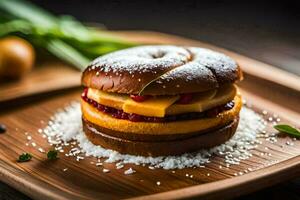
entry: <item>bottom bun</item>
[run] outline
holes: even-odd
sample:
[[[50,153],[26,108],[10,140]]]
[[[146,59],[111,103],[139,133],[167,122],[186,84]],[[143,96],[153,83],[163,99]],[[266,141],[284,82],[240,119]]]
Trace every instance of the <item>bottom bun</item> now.
[[[237,128],[239,120],[239,116],[236,116],[233,121],[226,125],[217,129],[209,131],[205,133],[202,132],[197,135],[193,134],[192,137],[182,139],[182,138],[166,141],[159,141],[159,139],[155,141],[137,141],[119,138],[104,133],[97,130],[96,126],[89,122],[83,119],[83,129],[87,137],[93,144],[101,146],[105,148],[114,150],[119,152],[123,154],[128,154],[144,156],[159,156],[174,155],[178,155],[189,152],[193,152],[204,148],[208,148],[216,146],[226,142],[228,140],[233,136]]]

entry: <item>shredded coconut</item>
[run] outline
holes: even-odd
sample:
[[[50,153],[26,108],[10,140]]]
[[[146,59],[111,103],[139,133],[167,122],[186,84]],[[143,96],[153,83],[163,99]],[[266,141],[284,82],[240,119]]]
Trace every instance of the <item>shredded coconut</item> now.
[[[192,153],[187,153],[177,156],[144,157],[142,156],[129,155],[121,154],[113,150],[103,148],[93,144],[89,141],[82,130],[81,111],[79,102],[74,102],[62,110],[58,111],[51,119],[48,123],[48,126],[43,130],[42,134],[46,134],[50,144],[61,146],[70,141],[73,146],[72,142],[77,141],[79,147],[72,148],[68,154],[70,156],[74,156],[81,159],[84,158],[80,156],[92,156],[98,158],[106,158],[105,163],[120,163],[116,165],[131,164],[142,165],[149,164],[149,168],[178,169],[189,167],[205,167],[204,165],[210,162],[210,158],[214,155],[223,156],[226,166],[237,164],[242,160],[249,159],[252,155],[250,150],[255,148],[261,142],[256,139],[256,134],[261,134],[265,126],[265,122],[262,117],[250,109],[245,107],[240,111],[240,121],[236,133],[230,140],[223,144],[210,149],[205,149]]]
[[[126,175],[127,175],[135,173],[136,171],[131,168],[130,168],[123,173]]]

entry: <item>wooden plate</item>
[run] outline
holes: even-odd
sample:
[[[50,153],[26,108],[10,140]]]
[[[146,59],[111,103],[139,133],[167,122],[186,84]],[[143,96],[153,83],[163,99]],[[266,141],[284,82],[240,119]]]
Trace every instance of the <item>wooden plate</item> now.
[[[81,89],[76,88],[53,93],[47,93],[47,88],[65,88],[63,82],[53,87],[44,83],[42,77],[48,74],[38,74],[41,78],[38,87],[43,89],[35,92],[27,93],[26,96],[42,92],[45,94],[26,97],[17,92],[11,98],[23,98],[0,104],[0,122],[6,124],[8,128],[7,133],[0,135],[0,168],[1,180],[12,186],[31,197],[35,199],[111,199],[130,198],[153,199],[188,198],[222,199],[229,198],[260,189],[285,180],[300,174],[300,140],[294,141],[288,137],[279,137],[277,142],[273,144],[262,138],[263,144],[253,151],[254,156],[238,165],[227,167],[222,163],[220,157],[214,157],[211,162],[205,168],[174,170],[176,171],[158,169],[152,170],[142,166],[126,165],[124,169],[116,170],[114,164],[104,163],[104,167],[111,170],[108,174],[102,172],[103,167],[97,167],[90,162],[95,162],[95,158],[87,158],[78,162],[73,158],[64,156],[62,152],[59,159],[55,161],[47,161],[44,153],[39,152],[36,148],[41,147],[47,150],[52,149],[44,138],[37,131],[46,126],[46,122],[55,111],[74,100],[79,100]],[[240,85],[244,97],[258,112],[269,110],[266,120],[274,114],[278,114],[282,121],[300,127],[300,81],[297,77],[272,67],[234,53],[225,51],[238,61],[245,71],[245,79]],[[208,47],[205,44],[173,36],[150,33],[122,33],[129,38],[150,43],[163,43],[182,44]],[[30,152],[34,157],[32,161],[25,163],[16,162],[17,156],[23,152]],[[65,72],[63,77],[70,77],[75,80],[79,80],[79,74]],[[124,171],[130,167],[134,168],[137,172],[131,175],[124,175]],[[33,138],[26,147],[28,134]],[[287,145],[287,141],[292,141],[295,145]],[[193,178],[187,177],[186,174],[193,175]],[[22,92],[22,85],[18,85],[19,89]],[[32,142],[36,143],[36,147],[32,147]],[[268,132],[275,132],[271,127]],[[162,185],[156,185],[158,180]],[[53,77],[57,77],[54,72]],[[250,173],[249,168],[253,169]],[[77,82],[74,86],[78,86]]]

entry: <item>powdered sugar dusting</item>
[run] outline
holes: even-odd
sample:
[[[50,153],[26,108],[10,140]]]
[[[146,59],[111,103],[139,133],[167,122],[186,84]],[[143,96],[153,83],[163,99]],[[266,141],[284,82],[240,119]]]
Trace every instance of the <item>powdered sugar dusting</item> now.
[[[104,72],[123,72],[125,71],[130,73],[143,72],[143,73],[155,71],[155,69],[160,68],[168,70],[168,69],[173,67],[182,65],[188,61],[190,57],[189,52],[185,49],[181,47],[172,46],[164,45],[159,46],[144,46],[136,47],[114,52],[100,57],[94,60],[90,65],[95,68],[100,68]]]
[[[187,82],[192,81],[199,80],[203,81],[204,80],[209,80],[215,83],[217,80],[226,79],[231,76],[232,72],[237,71],[237,65],[235,61],[229,57],[225,55],[208,49],[202,48],[191,47],[187,48],[191,53],[193,57],[191,61],[179,67],[173,69],[168,72],[159,78],[158,81],[166,80],[168,81],[184,77]],[[234,78],[236,77],[231,77]]]
[[[94,71],[95,75],[99,76],[101,73],[103,77],[109,76],[110,78],[117,77],[124,75],[120,81],[115,81],[113,86],[108,86],[110,87],[123,88],[116,85],[123,85],[125,89],[127,82],[125,79],[134,77],[143,85],[134,89],[139,91],[144,90],[151,85],[156,84],[161,84],[162,89],[168,91],[168,88],[172,87],[174,82],[180,80],[182,85],[189,85],[190,83],[206,85],[212,88],[216,88],[223,83],[231,83],[239,79],[238,66],[234,60],[223,54],[208,49],[195,47],[185,47],[165,45],[155,45],[153,46],[143,46],[135,47],[107,54],[96,59],[90,64],[86,71]],[[99,81],[100,85],[107,85],[107,79],[102,77]],[[113,88],[106,88],[107,90],[115,92]],[[121,92],[117,89],[115,90]]]
[[[180,169],[188,167],[203,167],[205,164],[210,162],[210,158],[215,155],[220,155],[224,157],[224,161],[226,165],[239,164],[241,160],[245,160],[252,156],[250,149],[251,150],[261,143],[256,139],[256,135],[262,132],[265,127],[265,123],[261,116],[257,114],[249,108],[243,108],[240,113],[240,122],[236,134],[226,143],[210,149],[203,150],[193,153],[188,153],[178,156],[142,157],[144,156],[125,155],[109,149],[105,149],[100,146],[93,145],[86,137],[82,129],[81,113],[80,104],[77,102],[73,102],[72,104],[64,109],[57,112],[52,118],[48,125],[42,132],[48,136],[48,143],[55,144],[67,143],[73,140],[78,141],[78,147],[73,148],[71,154],[66,154],[69,155],[78,156],[78,154],[74,154],[74,152],[80,152],[87,156],[91,156],[99,158],[106,158],[105,162],[112,163],[117,162],[121,165],[128,163],[139,165],[142,164],[148,164],[154,168],[173,169]]]

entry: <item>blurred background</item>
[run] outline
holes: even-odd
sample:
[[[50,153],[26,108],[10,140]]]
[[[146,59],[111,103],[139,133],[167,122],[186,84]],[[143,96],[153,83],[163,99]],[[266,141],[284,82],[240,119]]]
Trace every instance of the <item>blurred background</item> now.
[[[54,1],[45,1],[33,0],[33,2],[50,11],[57,14],[69,14],[84,22],[93,22],[103,24],[110,30],[150,30],[179,35],[208,42],[237,52],[247,56],[273,65],[279,67],[296,74],[300,76],[300,3],[288,1],[259,2],[251,1],[209,1],[205,2],[201,1],[169,1],[163,0],[157,1],[138,1],[104,0],[100,1],[94,0],[80,0],[70,1],[66,0]]]

